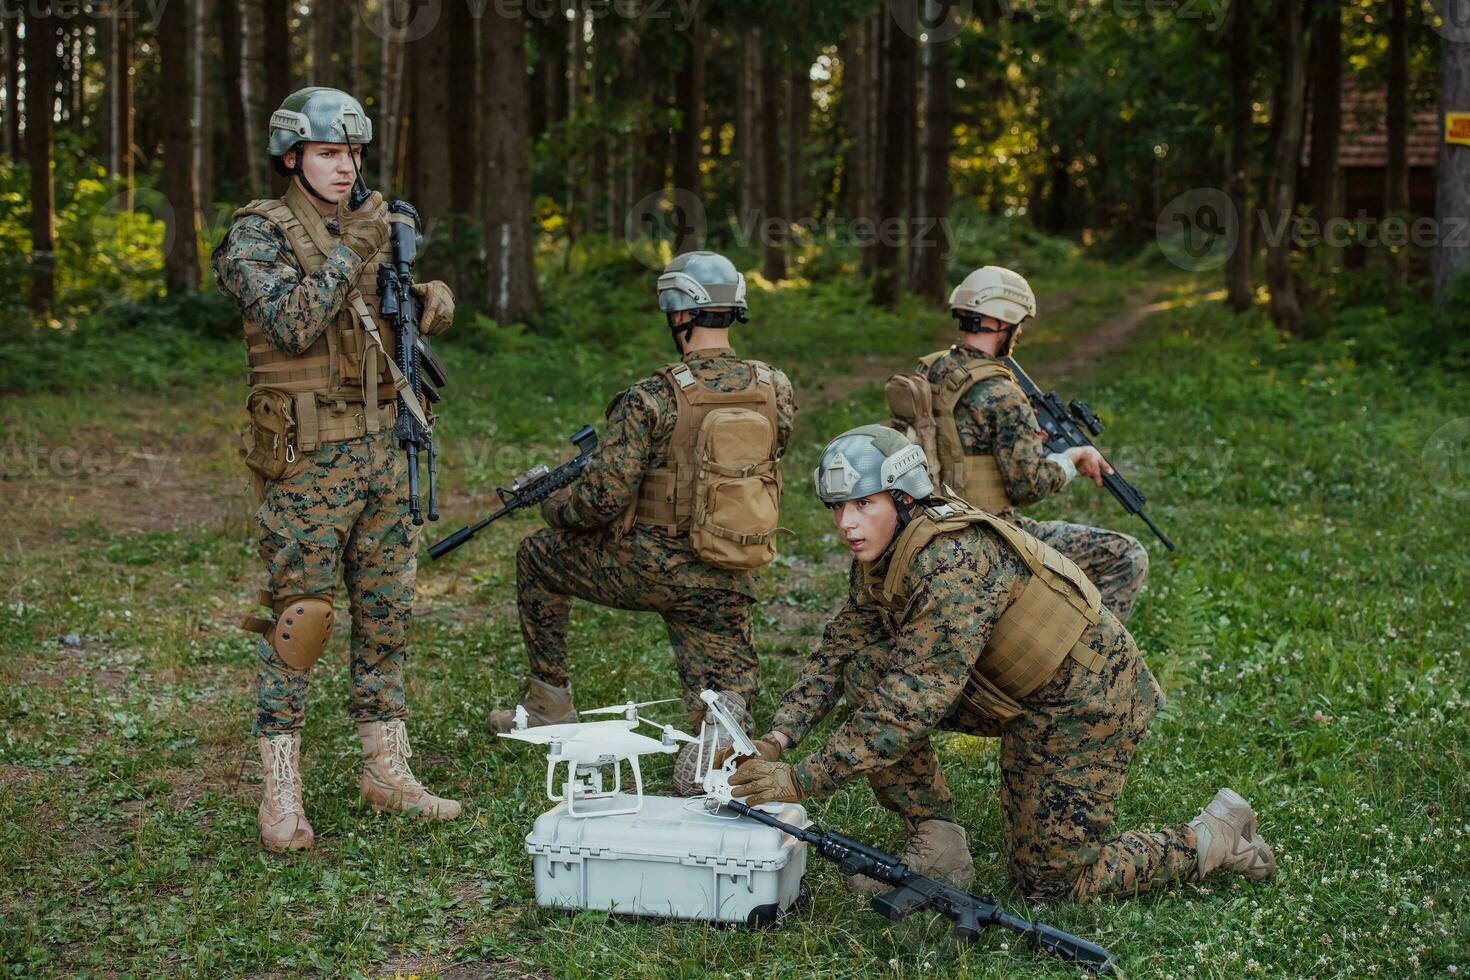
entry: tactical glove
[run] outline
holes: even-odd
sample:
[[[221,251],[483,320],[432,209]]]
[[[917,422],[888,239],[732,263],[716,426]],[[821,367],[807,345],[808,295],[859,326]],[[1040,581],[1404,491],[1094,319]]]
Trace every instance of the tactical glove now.
[[[453,320],[455,309],[455,303],[452,291],[448,285],[441,280],[413,284],[412,291],[420,300],[422,312],[420,318],[419,329],[421,333],[432,336],[442,333],[448,329]]]
[[[566,528],[565,524],[561,521],[560,514],[562,507],[571,500],[571,488],[567,486],[560,489],[542,501],[539,508],[543,518],[549,526],[557,528]]]
[[[767,803],[795,803],[803,799],[804,794],[795,777],[794,767],[787,763],[762,759],[748,758],[736,770],[729,780],[733,794],[742,798],[742,802],[752,806]]]
[[[381,193],[374,191],[361,207],[355,210],[350,209],[347,197],[338,203],[337,214],[341,242],[365,261],[376,254],[390,234],[387,206],[384,202]]]
[[[757,740],[753,743],[757,751],[757,757],[762,760],[769,761],[779,761],[782,751],[780,744],[768,736]],[[711,765],[712,769],[719,769],[733,752],[733,748],[728,747],[720,750],[714,755]]]

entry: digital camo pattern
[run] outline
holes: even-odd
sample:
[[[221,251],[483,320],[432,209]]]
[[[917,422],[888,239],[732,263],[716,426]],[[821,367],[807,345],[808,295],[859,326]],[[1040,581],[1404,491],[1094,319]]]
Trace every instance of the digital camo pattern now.
[[[302,354],[318,339],[341,309],[360,270],[361,259],[346,245],[334,247],[319,270],[305,275],[296,260],[286,236],[272,221],[259,215],[246,215],[235,222],[210,259],[219,290],[235,300],[246,319],[259,328],[285,354]],[[335,236],[337,231],[335,216],[324,218],[328,231]]]
[[[690,711],[704,710],[697,693],[705,687],[734,691],[753,704],[759,681],[758,663],[752,642],[751,609],[755,596],[756,573],[713,568],[696,555],[688,536],[637,523],[622,535],[612,527],[634,500],[646,471],[666,464],[677,413],[677,401],[671,383],[659,373],[622,392],[613,402],[597,450],[573,485],[543,504],[542,514],[552,526],[525,539],[517,553],[517,602],[532,672],[545,682],[564,687],[568,681],[566,639],[571,597],[617,608],[657,612],[664,617]],[[701,383],[716,391],[739,391],[751,384],[753,368],[726,349],[692,351],[682,359]],[[797,408],[790,382],[782,372],[774,371],[778,446],[784,452]]]
[[[1000,376],[978,382],[967,391],[956,408],[956,423],[966,455],[994,454],[1011,500],[1021,507],[1058,492],[1065,484],[1061,468],[1046,460],[1045,438],[1028,399],[1015,382]],[[1148,557],[1145,547],[1135,538],[1124,533],[1061,521],[1036,522],[1024,517],[1013,508],[999,515],[1071,558],[1098,588],[1104,605],[1125,623],[1146,580]],[[926,375],[935,384],[953,370],[993,357],[965,345],[958,345],[935,361]]]
[[[751,597],[739,591],[705,587],[643,574],[617,540],[596,533],[546,528],[525,537],[517,551],[517,602],[532,673],[539,679],[558,688],[569,684],[566,638],[572,597],[619,609],[659,613],[664,619],[688,709],[693,712],[705,710],[698,693],[705,688],[735,692],[751,704],[759,687],[759,666],[753,643]]]
[[[979,717],[958,703],[972,663],[980,655],[1002,613],[1020,594],[1031,573],[988,528],[971,527],[939,536],[917,555],[905,577],[912,597],[903,615],[890,624],[861,583],[865,577],[854,562],[851,592],[796,684],[783,697],[772,727],[799,741],[846,694],[852,712],[826,744],[796,766],[797,780],[808,795],[826,795],[858,775],[867,778],[881,804],[913,822],[929,819],[954,820],[954,805],[929,736],[934,729],[1000,737],[1001,803],[1009,871],[1028,895],[1078,898],[1130,894],[1185,877],[1195,869],[1194,834],[1185,826],[1110,835],[1129,761],[1163,699],[1125,627],[1107,611],[1085,640],[1106,662],[1096,674],[1068,658],[1050,681],[1021,702],[1023,714],[1004,725],[989,716]]]
[[[307,595],[334,596],[339,566],[345,580],[352,621],[350,715],[358,722],[406,718],[403,673],[416,570],[416,533],[408,517],[406,461],[390,430],[368,437],[331,443],[317,450],[303,473],[270,483],[255,517],[260,531],[259,551],[270,578],[270,591],[279,599]],[[262,639],[258,644],[259,669],[257,673],[255,735],[299,731],[303,725],[307,690],[306,672],[292,668]]]

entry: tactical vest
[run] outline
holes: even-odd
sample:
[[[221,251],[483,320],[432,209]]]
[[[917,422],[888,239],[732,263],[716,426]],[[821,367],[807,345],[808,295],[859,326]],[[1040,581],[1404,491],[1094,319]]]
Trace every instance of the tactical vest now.
[[[992,454],[966,455],[955,418],[955,410],[966,393],[978,382],[998,377],[1014,380],[1012,373],[999,361],[985,360],[972,363],[967,367],[954,365],[940,382],[933,383],[933,403],[941,480],[961,495],[967,502],[988,512],[997,513],[1016,506],[1008,494],[996,457]],[[923,357],[920,362],[925,373],[952,348]]]
[[[724,408],[747,409],[764,415],[770,426],[773,441],[765,464],[775,471],[780,447],[776,446],[777,412],[773,370],[762,362],[744,361],[752,370],[752,380],[746,388],[730,392],[713,391],[699,382],[687,364],[680,362],[668,365],[660,371],[669,381],[676,396],[676,422],[668,447],[666,464],[646,471],[634,504],[634,522],[664,529],[675,534],[687,533],[695,516],[698,441],[703,421],[712,410]]]
[[[1002,613],[985,648],[972,664],[970,677],[960,698],[972,709],[1007,720],[1023,711],[1017,702],[1041,687],[1069,655],[1094,673],[1102,668],[1103,658],[1086,644],[1085,637],[1100,619],[1100,597],[1097,589],[1073,561],[1005,520],[949,497],[939,505],[924,508],[901,534],[882,580],[864,567],[863,582],[891,624],[904,613],[910,596],[904,586],[905,574],[918,553],[937,536],[980,524],[996,532],[1032,573],[1019,598]]]
[[[306,351],[294,355],[282,351],[252,322],[245,320],[244,335],[249,371],[247,380],[253,391],[270,388],[288,395],[294,409],[295,451],[308,453],[323,444],[375,433],[393,424],[395,399],[392,326],[380,313],[376,274],[381,265],[392,260],[388,240],[372,259],[363,263],[340,312]],[[283,199],[257,200],[234,212],[234,221],[251,214],[264,217],[283,232],[303,273],[315,273],[338,243],[305,193],[293,181]],[[377,333],[382,346],[372,338],[368,325]]]

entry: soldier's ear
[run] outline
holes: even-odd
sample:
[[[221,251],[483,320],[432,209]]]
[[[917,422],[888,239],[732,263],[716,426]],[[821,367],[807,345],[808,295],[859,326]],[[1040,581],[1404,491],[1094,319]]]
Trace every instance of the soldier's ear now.
[[[282,162],[287,169],[294,169],[296,164],[298,151],[295,147],[286,151],[281,158]]]

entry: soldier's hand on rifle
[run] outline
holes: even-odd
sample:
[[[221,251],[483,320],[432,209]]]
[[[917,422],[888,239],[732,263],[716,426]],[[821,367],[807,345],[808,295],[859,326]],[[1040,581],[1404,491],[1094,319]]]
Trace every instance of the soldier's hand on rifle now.
[[[1103,484],[1103,475],[1113,474],[1113,468],[1095,447],[1087,446],[1069,448],[1064,455],[1072,461],[1079,473],[1091,479],[1100,488]]]
[[[571,498],[571,487],[567,486],[560,489],[542,501],[540,505],[540,511],[543,518],[550,527],[565,527],[560,518],[561,509]]]
[[[375,191],[367,199],[359,209],[350,210],[347,197],[338,203],[337,213],[341,242],[365,261],[377,253],[389,235],[388,209],[380,193]]]
[[[753,806],[765,803],[795,803],[804,798],[804,794],[795,777],[794,767],[787,763],[750,757],[740,764],[730,779],[733,794],[741,797],[744,803]]]
[[[455,301],[452,291],[448,285],[441,280],[413,284],[412,291],[420,300],[422,310],[419,326],[420,333],[431,336],[442,333],[447,330],[453,320],[455,309]]]
[[[767,761],[778,761],[783,750],[782,746],[772,737],[768,735],[754,742],[758,758]],[[721,767],[734,751],[733,747],[727,747],[720,750],[715,754],[711,763],[711,768],[717,769]]]

